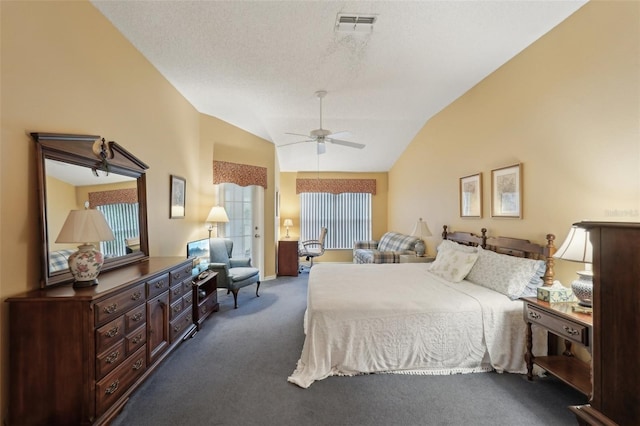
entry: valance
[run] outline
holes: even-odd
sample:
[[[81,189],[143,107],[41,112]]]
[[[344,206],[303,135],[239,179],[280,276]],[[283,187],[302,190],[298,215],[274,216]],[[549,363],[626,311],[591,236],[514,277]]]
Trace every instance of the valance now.
[[[138,202],[137,188],[129,188],[127,189],[112,190],[96,192],[90,192],[88,195],[90,208],[94,208],[103,205],[116,204],[123,203],[130,204]]]
[[[374,195],[376,194],[376,179],[296,179],[296,194],[312,192],[324,192],[336,194],[343,193],[370,193]]]
[[[229,183],[233,183],[243,187],[254,185],[261,186],[265,189],[267,189],[267,168],[265,167],[256,166],[220,161],[213,161],[213,184]]]

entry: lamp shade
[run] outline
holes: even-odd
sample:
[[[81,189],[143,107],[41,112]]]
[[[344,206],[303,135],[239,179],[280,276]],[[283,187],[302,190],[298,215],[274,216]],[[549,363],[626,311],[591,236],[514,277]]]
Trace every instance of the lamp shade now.
[[[421,219],[423,218],[419,218],[419,220],[417,221],[411,234],[412,236],[416,236],[421,238],[430,236],[432,235],[427,225],[428,224]]]
[[[592,247],[588,233],[585,229],[576,226],[572,226],[568,235],[561,246],[556,252],[553,257],[565,260],[584,263],[592,263]]]
[[[284,225],[286,227],[291,227],[293,226],[293,222],[292,219],[286,219],[285,218],[283,226]]]
[[[206,222],[216,222],[225,223],[229,222],[229,219],[225,209],[221,206],[214,206],[210,211],[208,217],[207,216]]]
[[[84,210],[71,210],[56,240],[56,243],[85,243],[111,240],[115,239],[114,235],[105,218],[101,211],[93,209],[86,209]]]

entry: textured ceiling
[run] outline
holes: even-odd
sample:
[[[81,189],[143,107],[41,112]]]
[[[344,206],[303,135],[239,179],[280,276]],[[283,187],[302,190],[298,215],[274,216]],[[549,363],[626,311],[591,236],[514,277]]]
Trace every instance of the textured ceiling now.
[[[314,94],[318,89],[329,92],[323,101],[323,128],[336,132],[349,131],[342,139],[366,144],[363,150],[328,144],[325,154],[317,156],[315,141],[276,148],[282,171],[388,171],[417,133],[430,118],[582,6],[586,1],[536,1],[361,1],[341,2],[319,1],[105,1],[92,0],[94,4],[114,25],[198,111],[221,119],[278,145],[305,139],[288,133],[306,134],[319,127],[319,102]],[[334,31],[337,13],[376,14],[377,21],[371,31],[355,32]]]

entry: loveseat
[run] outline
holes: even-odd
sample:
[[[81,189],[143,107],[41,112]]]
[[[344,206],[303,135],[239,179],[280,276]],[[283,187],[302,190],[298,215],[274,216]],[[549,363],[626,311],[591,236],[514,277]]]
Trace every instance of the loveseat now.
[[[353,263],[400,263],[400,255],[408,254],[416,255],[415,249],[415,245],[419,238],[417,237],[395,232],[387,232],[381,237],[379,241],[372,240],[366,241],[355,241],[353,249]]]

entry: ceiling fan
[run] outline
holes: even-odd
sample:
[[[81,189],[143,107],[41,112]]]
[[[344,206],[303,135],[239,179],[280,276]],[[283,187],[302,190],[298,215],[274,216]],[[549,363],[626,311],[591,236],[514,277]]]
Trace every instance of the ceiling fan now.
[[[305,135],[296,133],[285,133],[285,134],[305,137],[307,139],[295,142],[278,145],[282,147],[302,143],[313,142],[317,142],[317,153],[322,154],[326,152],[326,142],[358,149],[365,148],[364,144],[337,139],[339,137],[348,135],[350,132],[344,131],[334,133],[322,127],[322,99],[326,96],[327,92],[325,91],[318,91],[314,93],[320,101],[320,124],[319,128],[311,131],[309,135]]]

